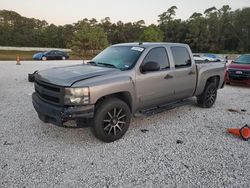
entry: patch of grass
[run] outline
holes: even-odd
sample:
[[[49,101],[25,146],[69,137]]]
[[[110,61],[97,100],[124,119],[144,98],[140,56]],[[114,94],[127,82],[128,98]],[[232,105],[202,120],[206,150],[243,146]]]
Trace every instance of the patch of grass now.
[[[33,55],[38,52],[34,51],[14,51],[4,50],[0,50],[0,60],[16,60],[17,56],[19,56],[21,60],[32,60]]]
[[[19,56],[21,60],[33,60],[32,58],[35,53],[37,53],[37,51],[18,51],[4,50],[0,50],[0,61],[3,60],[16,60],[17,56]],[[69,54],[70,58],[68,59],[73,60],[83,60],[81,59],[87,60],[91,59],[94,57],[87,55],[86,57],[82,58],[77,56],[70,53]]]

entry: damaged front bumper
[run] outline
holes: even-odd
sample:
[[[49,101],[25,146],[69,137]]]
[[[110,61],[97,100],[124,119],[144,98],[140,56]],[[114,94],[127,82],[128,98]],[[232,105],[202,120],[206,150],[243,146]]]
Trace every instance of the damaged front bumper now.
[[[59,126],[63,126],[63,122],[64,123],[70,120],[74,120],[82,118],[93,118],[94,116],[94,105],[79,106],[67,107],[56,106],[45,102],[38,97],[36,93],[32,93],[32,102],[34,107],[37,112],[39,117],[42,121],[47,123],[48,122]]]

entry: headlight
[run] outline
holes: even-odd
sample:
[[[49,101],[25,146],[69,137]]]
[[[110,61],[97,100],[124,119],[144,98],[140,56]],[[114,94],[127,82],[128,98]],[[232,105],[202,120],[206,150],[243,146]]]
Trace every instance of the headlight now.
[[[65,88],[64,104],[69,105],[80,105],[89,104],[90,100],[89,93],[89,88],[87,87],[83,87],[85,88]]]

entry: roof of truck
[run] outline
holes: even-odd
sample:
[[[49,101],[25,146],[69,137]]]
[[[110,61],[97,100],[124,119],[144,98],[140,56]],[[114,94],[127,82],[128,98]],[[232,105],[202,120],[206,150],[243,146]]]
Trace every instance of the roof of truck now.
[[[177,43],[161,42],[135,42],[131,43],[123,43],[112,45],[115,46],[135,46],[147,48],[147,47],[156,46],[160,46],[165,45],[172,46],[176,45],[181,46],[187,46],[187,44],[181,43]]]

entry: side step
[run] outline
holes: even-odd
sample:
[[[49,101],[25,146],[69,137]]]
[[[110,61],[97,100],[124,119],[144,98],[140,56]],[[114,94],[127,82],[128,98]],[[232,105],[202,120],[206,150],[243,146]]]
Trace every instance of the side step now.
[[[194,103],[193,102],[193,100],[189,99],[184,99],[186,100],[177,101],[169,103],[162,105],[152,108],[145,110],[140,111],[134,114],[135,117],[149,116],[163,112],[167,110],[174,109],[174,108],[190,104]]]

